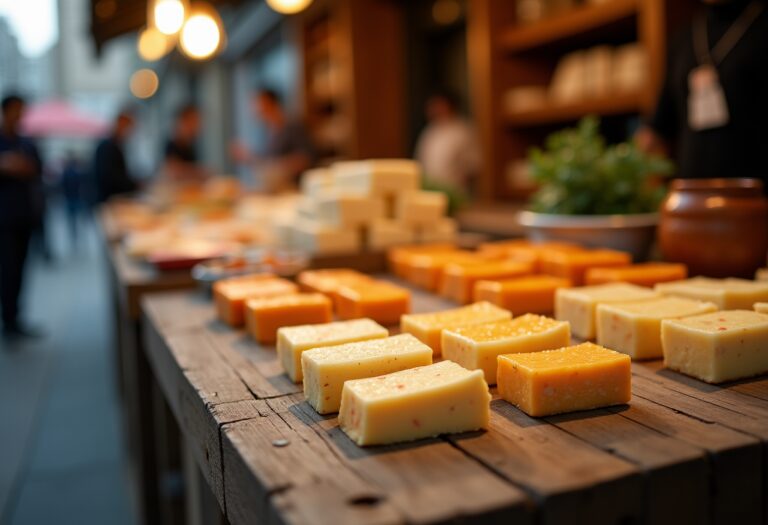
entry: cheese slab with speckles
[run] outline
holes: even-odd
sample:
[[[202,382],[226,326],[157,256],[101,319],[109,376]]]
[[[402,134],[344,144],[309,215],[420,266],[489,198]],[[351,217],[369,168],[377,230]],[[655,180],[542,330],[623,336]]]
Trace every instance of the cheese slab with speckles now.
[[[420,366],[432,364],[432,350],[409,334],[401,334],[386,338],[306,350],[301,356],[304,379],[304,395],[311,406],[321,415],[339,411],[343,386],[346,381],[377,376]]]
[[[690,279],[657,284],[655,290],[663,294],[698,300],[713,302],[722,310],[745,309],[751,309],[756,302],[768,302],[768,282],[754,281],[743,279],[734,278],[718,279],[702,277],[695,277]]]
[[[387,444],[410,441],[444,434],[487,429],[489,425],[491,396],[481,370],[470,371],[451,361],[444,361],[432,365],[415,368],[383,376],[346,382],[343,389],[339,421],[341,429],[356,443],[361,446]]]

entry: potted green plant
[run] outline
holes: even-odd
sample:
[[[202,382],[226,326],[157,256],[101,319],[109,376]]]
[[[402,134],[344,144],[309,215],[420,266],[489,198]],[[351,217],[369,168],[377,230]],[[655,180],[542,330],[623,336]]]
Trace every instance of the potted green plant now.
[[[630,252],[638,260],[646,258],[653,242],[658,221],[658,210],[665,193],[663,186],[656,179],[658,175],[666,175],[672,172],[672,163],[666,159],[644,153],[631,141],[608,146],[599,131],[599,119],[591,116],[582,119],[576,127],[554,133],[547,138],[544,149],[535,148],[530,151],[529,164],[532,179],[540,185],[538,191],[532,196],[528,211],[521,212],[519,219],[532,240],[568,240],[591,246],[609,247]]]

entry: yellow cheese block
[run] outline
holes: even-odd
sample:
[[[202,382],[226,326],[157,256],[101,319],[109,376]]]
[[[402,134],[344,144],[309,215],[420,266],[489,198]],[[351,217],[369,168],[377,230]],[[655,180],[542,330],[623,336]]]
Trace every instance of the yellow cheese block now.
[[[494,281],[481,280],[475,283],[473,297],[474,301],[487,301],[511,311],[513,315],[519,315],[525,313],[550,314],[554,311],[555,293],[558,288],[570,288],[570,280],[546,275],[532,275],[517,278]]]
[[[501,354],[534,352],[564,347],[570,344],[570,328],[568,323],[533,314],[527,314],[511,320],[442,330],[442,354],[444,358],[453,361],[470,370],[478,369],[483,370],[486,382],[495,385],[497,378],[497,357]]]
[[[438,291],[441,282],[444,268],[449,264],[480,265],[489,261],[472,252],[466,251],[454,251],[452,252],[443,252],[423,254],[416,254],[409,258],[406,264],[406,279],[412,284],[430,291]]]
[[[450,243],[433,243],[417,245],[405,246],[390,249],[387,254],[388,263],[390,271],[399,278],[407,278],[408,263],[414,255],[422,254],[452,252],[458,251],[454,244]]]
[[[697,378],[709,383],[719,383],[754,376],[768,372],[768,315],[748,310],[730,310],[671,320],[662,321],[662,342],[664,354],[664,364],[669,368]]]
[[[338,308],[338,291],[342,286],[355,284],[372,282],[374,280],[367,275],[352,269],[338,268],[334,269],[307,270],[302,272],[297,276],[296,280],[302,291],[314,293],[323,293],[331,298],[336,308]]]
[[[447,210],[448,201],[445,193],[434,191],[411,191],[399,193],[395,200],[394,218],[403,223],[415,226],[420,225],[429,227],[444,216]]]
[[[339,411],[343,386],[346,381],[378,376],[432,363],[432,350],[409,334],[401,334],[386,338],[311,349],[304,352],[301,357],[304,380],[304,395],[308,402],[320,415]]]
[[[500,396],[533,417],[537,417],[626,403],[631,399],[631,359],[627,355],[590,343],[584,343],[576,346],[531,353],[502,355],[498,357],[498,389]]]
[[[277,351],[278,357],[287,375],[295,382],[300,383],[303,378],[301,363],[301,356],[304,351],[314,348],[339,345],[353,342],[384,338],[389,335],[388,330],[371,319],[359,319],[355,320],[296,326],[279,328],[277,334]]]
[[[687,268],[684,264],[668,263],[643,263],[623,267],[605,268],[589,268],[586,273],[585,284],[592,285],[613,282],[624,282],[649,287],[659,283],[679,280],[687,278]]]
[[[754,304],[754,310],[760,313],[768,314],[768,302],[759,302]]]
[[[481,371],[469,371],[449,360],[434,364],[402,371],[383,376],[346,382],[343,389],[339,422],[341,428],[357,445],[380,445],[408,441],[450,433],[487,429],[489,425],[491,397]]]
[[[632,303],[600,304],[597,308],[597,343],[601,345],[626,354],[633,359],[657,359],[663,356],[661,341],[661,322],[665,319],[673,319],[716,311],[717,307],[712,303],[674,297],[661,297]]]
[[[416,241],[419,243],[428,243],[455,242],[458,230],[458,224],[453,218],[445,217],[428,224],[422,224],[416,227],[415,231]]]
[[[370,318],[385,325],[394,325],[398,323],[402,315],[410,312],[411,293],[406,289],[384,281],[371,280],[367,282],[351,283],[341,287],[337,294],[337,314],[340,319]]]
[[[524,262],[502,261],[489,261],[482,264],[472,263],[468,265],[457,263],[449,263],[444,267],[440,284],[440,295],[461,304],[472,302],[475,283],[480,280],[505,279],[530,274],[532,270],[532,264]]]
[[[295,293],[299,290],[296,285],[286,280],[270,274],[261,274],[230,278],[217,281],[213,286],[213,297],[219,319],[223,322],[233,327],[238,327],[244,325],[244,310],[245,300],[249,298],[271,297]]]
[[[754,303],[768,301],[768,282],[761,282],[735,278],[717,279],[702,277],[696,277],[685,280],[658,284],[654,289],[665,295],[670,295],[711,302],[715,303],[720,310],[745,309],[751,309]]]
[[[330,322],[332,318],[332,307],[330,299],[321,294],[293,294],[269,298],[247,299],[245,305],[245,317],[247,330],[256,341],[263,344],[270,344],[275,343],[278,329],[282,327],[309,324]]]
[[[292,229],[291,236],[294,247],[314,255],[324,255],[347,254],[359,252],[362,240],[359,231],[353,229],[341,228],[322,224],[314,220],[298,219],[292,223]]]
[[[434,350],[436,355],[441,354],[441,336],[443,329],[451,329],[478,324],[508,320],[512,317],[510,312],[487,302],[479,302],[468,306],[431,313],[403,315],[400,321],[400,327],[403,332],[411,333]]]
[[[315,208],[316,218],[323,223],[339,228],[357,228],[368,225],[374,220],[385,217],[385,206],[383,198],[343,193],[332,192],[321,196],[315,199]]]
[[[569,279],[575,286],[584,285],[586,272],[592,268],[628,266],[631,262],[631,256],[624,252],[609,250],[594,250],[572,251],[550,250],[541,254],[540,271],[546,274]]]
[[[415,232],[413,228],[400,222],[387,219],[379,219],[374,221],[369,225],[367,233],[367,244],[370,251],[382,251],[390,248],[394,246],[409,245],[415,243]]]
[[[338,190],[351,192],[365,195],[388,196],[396,195],[401,192],[418,190],[420,185],[421,167],[417,162],[409,159],[374,159],[370,160],[337,162],[331,166],[334,182],[334,187]]]
[[[624,283],[611,283],[601,285],[589,286],[567,289],[563,288],[556,291],[555,302],[555,317],[559,320],[568,321],[571,325],[572,334],[576,337],[584,339],[593,339],[596,334],[596,310],[598,304],[628,302],[659,298],[659,294],[647,288]]]

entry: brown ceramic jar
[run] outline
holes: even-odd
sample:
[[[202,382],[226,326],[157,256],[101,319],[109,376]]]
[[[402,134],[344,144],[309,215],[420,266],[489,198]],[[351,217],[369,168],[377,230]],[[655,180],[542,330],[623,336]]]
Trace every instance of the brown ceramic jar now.
[[[765,266],[768,247],[768,199],[764,196],[762,182],[757,179],[679,179],[672,182],[670,192],[662,205],[659,232],[659,245],[665,260],[687,264],[691,276],[702,275],[714,277],[738,277],[753,278],[757,268]]]

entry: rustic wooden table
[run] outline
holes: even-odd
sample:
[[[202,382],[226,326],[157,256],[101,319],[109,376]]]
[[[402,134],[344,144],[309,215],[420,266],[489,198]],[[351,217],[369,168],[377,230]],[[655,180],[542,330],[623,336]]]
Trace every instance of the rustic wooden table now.
[[[304,523],[442,523],[460,520],[507,523],[671,523],[767,523],[768,515],[768,379],[762,378],[714,387],[663,369],[658,361],[633,365],[633,399],[629,405],[540,419],[530,417],[493,395],[491,429],[386,447],[359,448],[338,429],[336,416],[319,416],[303,399],[300,385],[292,384],[281,372],[273,348],[258,346],[241,331],[232,330],[217,321],[210,301],[197,292],[151,295],[143,298],[145,351],[188,447],[230,524],[273,522]],[[435,310],[452,306],[424,293],[414,291],[414,311]]]

